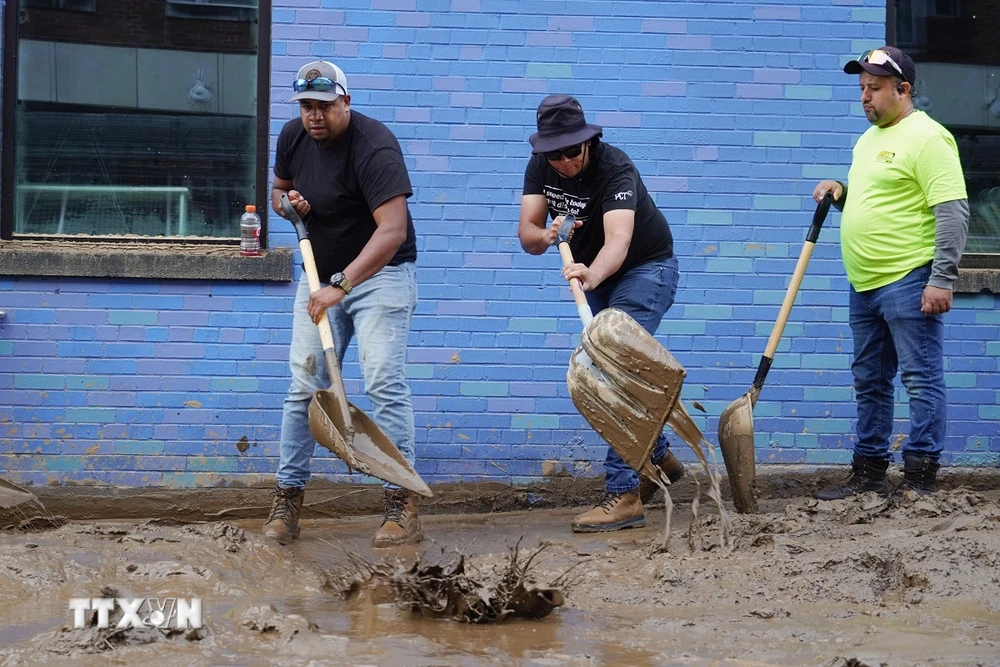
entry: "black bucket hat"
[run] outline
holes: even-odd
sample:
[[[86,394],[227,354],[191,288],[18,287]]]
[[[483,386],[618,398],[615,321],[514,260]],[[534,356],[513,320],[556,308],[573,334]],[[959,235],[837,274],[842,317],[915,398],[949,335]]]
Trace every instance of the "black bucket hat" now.
[[[561,94],[547,96],[539,106],[536,114],[537,132],[529,137],[533,155],[580,144],[596,136],[602,136],[602,127],[587,123],[580,103],[572,96]]]

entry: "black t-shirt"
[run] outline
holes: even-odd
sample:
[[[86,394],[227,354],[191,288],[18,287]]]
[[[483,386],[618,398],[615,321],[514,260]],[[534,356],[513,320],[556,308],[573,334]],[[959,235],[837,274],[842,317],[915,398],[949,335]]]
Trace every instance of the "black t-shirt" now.
[[[326,282],[333,273],[341,271],[358,256],[377,228],[372,211],[397,195],[412,196],[412,190],[398,140],[383,123],[352,110],[348,128],[331,146],[323,147],[311,138],[299,118],[288,121],[279,133],[274,171],[278,178],[289,180],[310,204],[311,210],[306,223],[320,279]],[[407,209],[407,237],[388,264],[395,265],[416,260],[415,229]]]
[[[569,213],[574,214],[583,224],[573,232],[570,245],[575,261],[590,266],[605,243],[603,218],[605,213],[612,210],[635,210],[634,230],[626,257],[620,269],[607,280],[617,280],[630,269],[646,262],[670,258],[673,254],[673,238],[666,219],[647,191],[636,168],[626,153],[611,145],[597,142],[588,167],[576,178],[565,178],[552,168],[542,154],[532,155],[525,172],[523,195],[543,194],[546,198],[551,218]]]

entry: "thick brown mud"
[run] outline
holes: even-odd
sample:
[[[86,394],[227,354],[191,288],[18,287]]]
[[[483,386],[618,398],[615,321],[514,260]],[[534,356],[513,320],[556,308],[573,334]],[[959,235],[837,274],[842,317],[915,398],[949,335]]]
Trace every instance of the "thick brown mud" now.
[[[1000,665],[1000,492],[955,488],[897,506],[874,496],[824,503],[802,498],[761,500],[761,515],[731,515],[732,548],[718,546],[718,515],[703,510],[695,552],[689,548],[690,506],[677,505],[668,554],[649,549],[662,538],[663,511],[647,512],[647,527],[612,534],[574,535],[568,529],[573,510],[425,516],[425,544],[374,554],[369,543],[379,517],[304,520],[301,540],[286,548],[261,539],[259,519],[181,525],[153,522],[74,521],[55,528],[0,531],[0,665],[135,664],[498,665]],[[466,567],[484,581],[505,567],[518,540],[525,553],[547,543],[529,567],[532,583],[543,587],[563,577],[565,603],[540,620],[509,619],[484,625],[431,618],[367,596],[344,598],[341,583],[363,563],[452,563],[460,552],[467,555]],[[124,597],[201,597],[205,626],[201,632],[168,634],[158,630],[71,629],[70,597],[99,597],[108,586]]]

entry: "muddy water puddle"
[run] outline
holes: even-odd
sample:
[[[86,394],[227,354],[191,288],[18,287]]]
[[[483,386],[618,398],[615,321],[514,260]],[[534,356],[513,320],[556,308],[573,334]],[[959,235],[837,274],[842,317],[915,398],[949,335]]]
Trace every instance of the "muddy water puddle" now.
[[[164,664],[523,665],[796,665],[899,664],[1000,665],[1000,492],[981,495],[956,489],[907,506],[883,506],[869,497],[823,504],[804,499],[763,503],[766,512],[756,516],[732,515],[733,549],[722,549],[714,539],[702,540],[703,550],[691,552],[685,534],[692,520],[689,506],[677,506],[669,553],[653,553],[649,546],[662,538],[662,511],[648,512],[646,528],[609,534],[575,535],[568,530],[573,511],[536,511],[499,514],[425,517],[425,544],[373,554],[369,541],[380,519],[304,520],[301,539],[286,549],[260,539],[260,520],[180,526],[83,521],[40,533],[0,532],[0,665],[125,663],[145,659]],[[545,618],[479,626],[429,618],[365,599],[345,600],[339,593],[344,574],[358,562],[380,559],[447,563],[462,552],[483,573],[505,560],[518,540],[525,550],[548,544],[533,566],[535,582],[545,585],[572,568],[577,580],[565,591],[566,603]],[[70,629],[69,597],[98,596],[104,586],[115,586],[123,597],[201,597],[207,631],[200,638],[111,636],[110,641]],[[707,536],[719,530],[711,514],[702,518]]]

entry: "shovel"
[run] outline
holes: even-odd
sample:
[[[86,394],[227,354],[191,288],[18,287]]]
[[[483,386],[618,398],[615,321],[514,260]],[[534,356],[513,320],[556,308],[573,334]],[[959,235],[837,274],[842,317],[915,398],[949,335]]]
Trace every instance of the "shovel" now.
[[[9,509],[27,503],[37,502],[37,497],[31,493],[19,486],[0,477],[0,509]]]
[[[329,389],[315,391],[308,409],[310,429],[317,442],[341,458],[352,471],[357,470],[413,491],[425,497],[433,497],[431,490],[375,422],[347,400],[328,317],[325,311],[317,324],[331,385]],[[320,287],[315,261],[305,225],[291,204],[286,194],[282,194],[280,200],[283,211],[295,228],[310,291],[315,294]]]
[[[760,360],[753,383],[747,393],[729,404],[720,417],[718,429],[718,438],[729,480],[735,507],[739,513],[757,513],[753,411],[771,364],[814,247],[833,200],[832,195],[827,194],[817,207],[792,277],[764,353]]]
[[[703,445],[712,450],[679,399],[686,372],[683,366],[647,331],[625,312],[610,307],[593,316],[579,281],[572,278],[570,286],[584,328],[580,345],[571,356],[567,380],[571,399],[579,412],[632,469],[656,483],[664,492],[666,519],[661,549],[665,550],[670,538],[672,503],[667,488],[671,482],[651,460],[652,452],[665,425],[669,425],[692,449],[699,458],[710,481],[709,494],[719,506],[721,543],[729,544],[729,522],[723,508],[718,487],[718,475],[712,473]],[[568,241],[575,222],[573,216],[567,215],[557,233],[558,248],[564,268],[574,262]],[[697,517],[697,497],[692,506]]]
[[[652,479],[659,479],[660,471],[651,461],[652,450],[679,398],[686,371],[676,359],[630,316],[621,310],[607,308],[594,317],[579,280],[573,278],[569,284],[584,328],[580,345],[571,357],[567,378],[571,399],[579,411],[631,468]],[[557,243],[564,268],[574,262],[568,240],[576,219],[567,215],[558,230]]]

